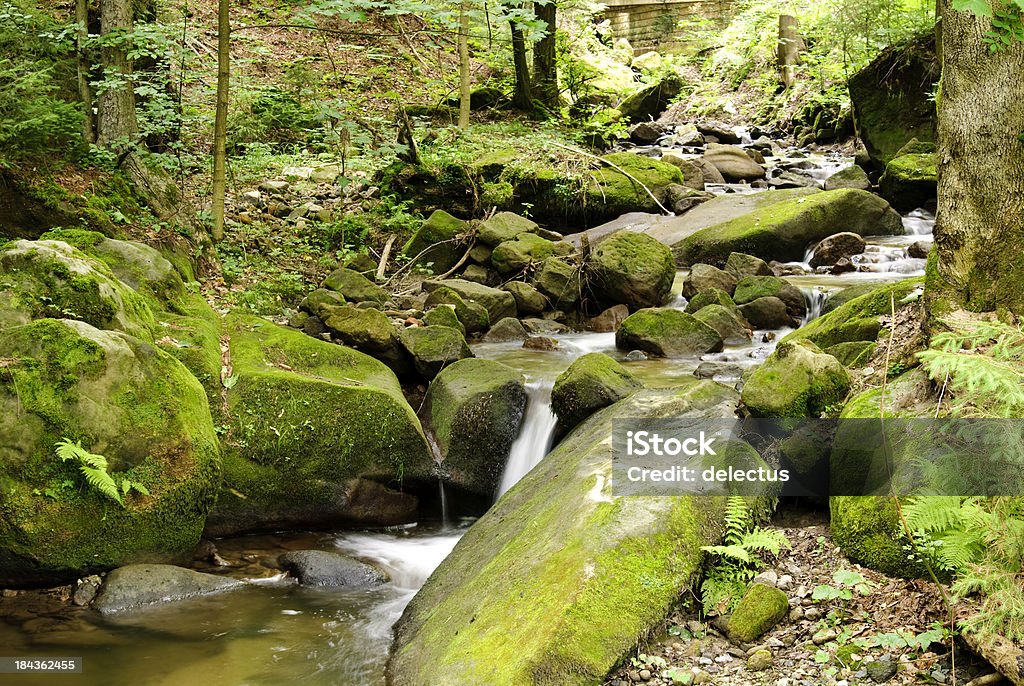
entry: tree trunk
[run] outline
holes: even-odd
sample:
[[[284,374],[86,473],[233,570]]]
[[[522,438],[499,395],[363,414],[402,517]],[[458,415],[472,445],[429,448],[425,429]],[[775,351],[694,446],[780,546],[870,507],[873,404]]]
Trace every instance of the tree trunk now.
[[[230,75],[230,35],[229,0],[218,0],[218,69],[214,141],[214,158],[212,188],[213,240],[220,241],[224,236],[226,177],[226,141]]]
[[[138,132],[131,64],[123,47],[108,45],[101,49],[101,62],[105,84],[97,99],[97,143],[108,148],[117,140],[129,147],[136,142]],[[133,27],[132,0],[100,0],[101,35],[106,37],[131,32]]]
[[[520,110],[531,110],[533,106],[532,99],[532,92],[527,54],[526,42],[523,30],[518,26],[515,19],[510,19],[511,34],[515,77],[515,89],[512,102],[513,107]]]
[[[76,0],[75,7],[75,19],[78,26],[76,37],[77,76],[79,95],[84,107],[83,130],[83,137],[86,143],[91,144],[96,142],[95,120],[92,90],[88,79],[91,66],[84,49],[88,39],[88,0]]]
[[[952,9],[951,0],[944,0],[941,92],[938,104],[938,209],[935,236],[937,251],[937,277],[928,281],[933,313],[945,306],[960,307],[979,312],[1004,307],[1017,314],[1024,314],[1024,164],[1024,72],[1024,43],[1018,42],[992,54],[982,38],[992,27],[989,19]]]
[[[544,3],[534,2],[534,11],[537,19],[546,23],[545,35],[535,44],[533,54],[534,69],[533,82],[533,95],[545,106],[555,110],[559,105],[559,96],[557,80],[556,51],[556,6],[553,0],[548,0]]]
[[[468,47],[469,17],[464,4],[460,5],[458,47],[460,74],[460,87],[459,128],[468,128],[470,121],[471,77],[470,70],[471,66]]]
[[[796,17],[788,15],[780,15],[777,56],[781,80],[786,88],[792,87],[795,81],[795,66],[798,62],[799,46],[799,39],[797,30],[798,24]]]

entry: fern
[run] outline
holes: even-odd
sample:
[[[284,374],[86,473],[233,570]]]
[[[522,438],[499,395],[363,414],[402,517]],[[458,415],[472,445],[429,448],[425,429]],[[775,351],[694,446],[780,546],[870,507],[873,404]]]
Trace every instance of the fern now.
[[[729,496],[725,512],[725,532],[723,536],[723,545],[701,547],[711,557],[701,588],[701,601],[705,614],[724,614],[737,604],[749,584],[763,564],[761,554],[768,553],[778,555],[784,547],[789,548],[791,543],[781,531],[754,526],[753,518],[743,496]]]
[[[71,462],[75,463],[89,486],[103,495],[124,506],[124,502],[116,481],[108,472],[108,463],[106,458],[102,455],[90,453],[82,447],[80,441],[73,442],[66,438],[57,443],[55,447],[56,455],[64,462]]]

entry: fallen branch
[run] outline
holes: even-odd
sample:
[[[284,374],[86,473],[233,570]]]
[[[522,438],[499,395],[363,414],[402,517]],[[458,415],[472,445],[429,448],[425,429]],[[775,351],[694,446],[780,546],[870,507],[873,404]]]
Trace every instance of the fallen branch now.
[[[647,194],[658,206],[666,216],[672,216],[675,214],[668,210],[658,199],[649,188],[635,177],[620,166],[604,158],[577,148],[572,147],[553,142],[549,144],[562,149],[599,161],[622,174],[641,187]]]
[[[391,234],[388,239],[383,250],[376,273],[376,280],[379,281],[383,278],[386,270],[386,266],[390,255],[391,250],[396,239],[396,234]]]
[[[435,278],[442,280],[449,277],[463,265],[464,265],[469,257],[470,253],[476,244],[476,241],[474,240],[458,262],[453,267],[443,274]]]
[[[1024,651],[1009,639],[996,635],[981,635],[976,633],[964,631],[961,636],[964,641],[974,652],[987,661],[1004,677],[1016,686],[1024,686],[1024,675],[1021,671],[1021,665],[1024,661]],[[998,683],[992,681],[978,683]]]
[[[995,672],[990,674],[977,677],[964,685],[967,686],[990,686],[993,684],[998,684],[1006,681],[1002,674]]]

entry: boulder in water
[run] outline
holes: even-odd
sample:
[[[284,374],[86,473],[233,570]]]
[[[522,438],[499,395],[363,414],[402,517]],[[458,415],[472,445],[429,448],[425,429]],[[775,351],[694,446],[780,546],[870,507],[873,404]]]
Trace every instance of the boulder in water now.
[[[526,339],[529,335],[522,323],[518,319],[511,317],[507,317],[497,322],[485,335],[483,339],[486,342],[494,342],[521,341]]]
[[[424,327],[412,327],[401,330],[399,340],[412,359],[414,367],[419,375],[428,380],[432,379],[445,367],[461,359],[469,358],[474,356],[460,330],[449,326],[428,326]]]
[[[157,564],[136,564],[118,568],[108,574],[98,595],[92,604],[92,608],[105,615],[109,615],[153,605],[218,593],[243,587],[244,583],[234,579],[203,573],[177,566]]]
[[[299,550],[282,554],[278,559],[280,567],[296,578],[302,586],[341,587],[347,589],[367,589],[379,586],[388,580],[387,575],[377,568],[336,552],[316,550]]]
[[[585,324],[586,328],[591,331],[603,333],[613,332],[617,330],[619,326],[629,315],[629,309],[626,305],[620,304],[608,308],[598,315],[587,320]]]
[[[683,181],[682,185],[698,191],[703,191],[705,183],[704,174],[700,166],[696,162],[685,159],[677,155],[669,153],[662,156],[661,161],[672,165],[678,168],[681,172],[683,176]]]
[[[751,158],[742,148],[725,145],[712,145],[708,147],[703,159],[715,167],[727,182],[733,182],[750,181],[765,178],[766,174],[765,169]]]
[[[762,365],[755,370],[744,386],[742,396],[743,402],[753,415],[758,417],[795,418],[817,416],[827,408],[843,400],[850,386],[850,377],[845,367],[832,356],[822,352],[818,347],[808,341],[788,341],[784,340]]]
[[[907,248],[907,256],[911,258],[923,259],[927,259],[932,247],[932,243],[928,241],[916,241]]]
[[[736,290],[737,278],[731,273],[707,264],[694,264],[683,282],[681,293],[683,297],[691,298],[704,291],[711,289],[718,289],[730,295]]]
[[[441,372],[430,385],[425,399],[422,414],[426,428],[434,438],[439,453],[440,467],[446,480],[476,494],[487,496],[493,495],[498,486],[511,446],[519,432],[526,404],[526,394],[522,375],[507,366],[490,360],[466,359],[452,364]]]
[[[921,154],[905,154],[894,158],[886,165],[884,173],[879,181],[880,194],[885,198],[899,211],[906,212],[934,203],[937,193],[937,161],[935,153],[923,153]]]
[[[763,260],[757,257],[742,253],[734,252],[729,254],[724,268],[738,280],[748,276],[773,276],[774,274],[770,266]]]
[[[642,383],[620,364],[606,355],[597,352],[584,355],[573,362],[568,369],[557,378],[552,393],[552,409],[559,419],[560,424],[565,431],[570,430],[597,411],[618,401],[643,387]]]
[[[759,298],[739,306],[740,314],[756,329],[779,329],[793,324],[793,318],[789,313],[785,302],[774,296],[768,296]]]
[[[587,283],[599,306],[606,308],[618,304],[624,304],[633,309],[659,306],[667,299],[675,276],[676,268],[670,250],[654,238],[643,234],[626,231],[620,231],[609,236],[596,247],[585,266]]]
[[[871,189],[871,182],[867,174],[861,166],[855,164],[838,171],[831,175],[825,182],[824,190],[835,190],[849,188],[864,190],[866,191]]]
[[[676,357],[721,351],[723,347],[723,340],[716,330],[692,316],[678,310],[666,308],[646,308],[638,311],[628,317],[620,326],[616,334],[616,347],[625,350],[640,350],[660,357]]]
[[[737,344],[750,342],[751,336],[750,326],[735,306],[731,307],[719,304],[711,304],[702,308],[693,315],[696,319],[706,324],[716,331],[725,343]]]
[[[790,316],[798,319],[806,315],[806,300],[802,291],[780,277],[770,276],[752,276],[743,278],[739,281],[733,294],[733,299],[737,305],[743,305],[764,297],[776,297],[784,302]]]
[[[704,307],[713,304],[721,305],[735,309],[736,304],[727,292],[717,288],[709,288],[701,291],[688,300],[685,310],[687,314],[694,314]]]
[[[840,259],[847,258],[863,253],[866,246],[864,239],[859,235],[851,232],[841,232],[825,238],[815,247],[809,263],[811,267],[828,266],[835,265]]]

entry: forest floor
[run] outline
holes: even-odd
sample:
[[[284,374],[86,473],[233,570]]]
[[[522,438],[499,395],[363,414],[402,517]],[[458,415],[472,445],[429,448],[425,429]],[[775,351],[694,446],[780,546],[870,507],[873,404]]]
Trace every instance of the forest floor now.
[[[639,649],[605,681],[605,686],[630,686],[637,683],[665,686],[707,683],[734,686],[854,686],[862,684],[966,684],[979,675],[991,674],[993,670],[957,644],[955,673],[947,628],[948,612],[937,586],[921,580],[893,579],[849,562],[830,538],[827,512],[782,507],[771,524],[786,535],[792,545],[771,562],[756,580],[783,590],[789,598],[790,615],[753,644],[737,646],[725,637],[719,620],[705,621],[697,611],[679,610],[668,619],[666,630]],[[851,583],[854,573],[864,580]]]

